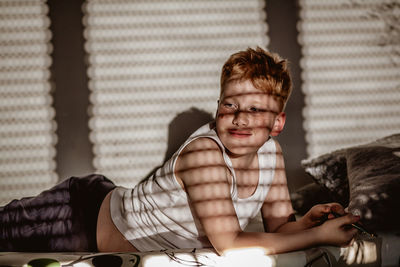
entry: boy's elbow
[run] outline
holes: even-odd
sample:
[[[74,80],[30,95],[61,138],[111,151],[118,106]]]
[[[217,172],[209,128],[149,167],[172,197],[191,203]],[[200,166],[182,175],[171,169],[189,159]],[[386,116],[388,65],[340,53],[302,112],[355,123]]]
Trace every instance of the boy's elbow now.
[[[219,236],[216,238],[211,238],[210,241],[215,251],[219,256],[223,256],[224,255],[228,252],[236,248],[237,248],[237,241],[238,233],[237,233],[235,234],[234,234]]]
[[[240,251],[251,248],[258,243],[254,239],[255,235],[254,235],[240,231],[234,234],[217,239],[219,240],[214,240],[214,242],[212,242],[214,249],[219,256],[222,256]]]
[[[227,249],[225,248],[218,248],[214,247],[214,249],[217,254],[217,255],[222,256],[226,253]]]
[[[224,243],[220,242],[217,244],[213,243],[213,247],[215,251],[219,256],[223,256],[224,255],[229,251],[233,249],[233,244],[227,244],[226,242]]]
[[[222,247],[214,247],[216,253],[220,256],[225,256],[229,254],[230,252],[235,251],[240,249],[242,248],[238,248],[234,246],[226,246]]]

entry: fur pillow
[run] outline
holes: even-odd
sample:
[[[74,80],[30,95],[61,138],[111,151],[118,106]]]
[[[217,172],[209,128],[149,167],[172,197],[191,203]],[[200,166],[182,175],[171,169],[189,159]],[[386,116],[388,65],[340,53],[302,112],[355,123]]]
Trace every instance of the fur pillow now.
[[[312,177],[314,181],[328,192],[331,200],[339,203],[344,206],[348,206],[349,196],[349,188],[347,176],[346,150],[338,150],[331,153],[328,153],[315,158],[304,160],[301,163],[306,172]]]
[[[394,134],[364,145],[356,146],[338,150],[315,158],[302,161],[302,165],[307,173],[311,175],[315,182],[331,193],[333,200],[349,207],[349,211],[361,216],[361,220],[367,229],[374,231],[381,230],[400,229],[400,216],[397,211],[400,203],[400,134]]]
[[[375,230],[383,230],[400,229],[400,215],[398,211],[400,203],[400,147],[397,143],[397,147],[371,146],[349,149],[347,153],[348,176],[349,182],[350,196],[349,211],[353,213],[361,216],[361,220],[367,229]]]

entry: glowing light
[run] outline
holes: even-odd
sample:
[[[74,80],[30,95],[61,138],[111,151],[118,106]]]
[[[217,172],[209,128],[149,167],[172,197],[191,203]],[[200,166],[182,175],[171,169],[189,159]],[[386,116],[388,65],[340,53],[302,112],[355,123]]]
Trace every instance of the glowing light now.
[[[212,251],[200,251],[195,253],[197,254],[183,252],[171,253],[167,252],[164,254],[147,254],[142,258],[143,266],[153,267],[166,266],[178,267],[183,266],[208,266],[231,267],[241,267],[245,266],[258,267],[271,267],[276,266],[276,262],[273,256],[267,256],[264,249],[260,248],[247,248],[243,249],[237,249],[226,252],[224,256],[219,256]]]
[[[91,267],[92,265],[88,263],[84,262],[80,262],[73,265],[75,267]]]
[[[275,259],[271,256],[266,255],[265,249],[259,248],[245,248],[243,249],[236,249],[228,251],[221,257],[221,262],[219,266],[228,267],[241,267],[246,266],[259,267],[263,266],[264,267],[269,267],[276,266]]]
[[[175,253],[169,252],[155,255],[150,254],[146,255],[142,258],[143,266],[153,267],[166,266],[176,267],[187,266],[218,266],[218,257],[215,253],[211,252],[199,252],[195,255],[192,253],[179,252]]]

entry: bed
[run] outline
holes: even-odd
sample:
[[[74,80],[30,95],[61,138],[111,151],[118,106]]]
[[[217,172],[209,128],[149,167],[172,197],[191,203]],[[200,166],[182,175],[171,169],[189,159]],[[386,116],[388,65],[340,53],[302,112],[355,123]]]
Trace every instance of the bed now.
[[[34,267],[49,266],[73,266],[77,267],[100,266],[114,267],[118,266],[143,267],[164,267],[174,266],[178,267],[193,266],[227,267],[244,266],[259,267],[276,266],[276,267],[305,266],[399,266],[400,244],[400,235],[392,233],[380,233],[378,238],[371,240],[360,237],[350,246],[345,248],[341,248],[329,246],[319,247],[287,253],[266,256],[260,249],[247,249],[234,251],[223,256],[218,256],[212,249],[190,250],[172,250],[144,253],[27,253],[5,252],[0,252],[0,266],[30,266]],[[42,265],[45,263],[52,263],[55,265]]]
[[[223,256],[219,256],[212,250],[208,249],[192,250],[176,250],[158,251],[146,253],[30,253],[0,252],[0,266],[27,266],[38,267],[47,262],[55,264],[50,266],[124,266],[158,267],[163,266],[247,266],[251,267],[266,266],[394,266],[400,266],[400,216],[399,212],[400,196],[400,133],[382,138],[370,143],[341,149],[316,157],[304,160],[302,165],[307,173],[313,178],[314,182],[303,187],[291,194],[294,209],[300,217],[314,204],[335,201],[348,208],[350,212],[360,215],[364,227],[378,236],[373,237],[360,233],[349,247],[343,248],[328,246],[322,246],[294,252],[267,256],[261,249],[246,249],[233,251]],[[262,231],[261,217],[257,216],[252,222],[247,230]]]

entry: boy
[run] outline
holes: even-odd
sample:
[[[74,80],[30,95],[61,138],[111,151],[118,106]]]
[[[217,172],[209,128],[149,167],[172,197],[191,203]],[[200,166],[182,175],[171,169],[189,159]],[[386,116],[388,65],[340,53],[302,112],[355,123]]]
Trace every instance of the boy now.
[[[230,249],[255,246],[264,248],[267,253],[280,253],[322,244],[346,245],[357,232],[353,229],[346,229],[344,225],[356,222],[358,218],[351,215],[328,221],[317,227],[312,227],[322,222],[323,217],[333,211],[344,214],[342,207],[337,204],[317,205],[297,222],[288,222],[293,214],[288,192],[281,149],[279,145],[271,136],[276,136],[282,131],[285,121],[284,107],[291,90],[291,81],[285,62],[278,57],[259,48],[255,50],[249,48],[231,56],[222,68],[221,83],[221,90],[215,122],[205,125],[195,132],[152,178],[132,189],[118,187],[107,195],[100,210],[97,231],[97,243],[100,251],[147,251],[165,249],[214,247],[217,252],[221,254]],[[251,219],[261,209],[265,229],[267,233],[247,233],[242,231]]]
[[[2,250],[22,250],[83,251],[87,250],[112,251],[147,251],[168,249],[213,247],[221,255],[227,250],[244,247],[263,247],[267,253],[281,253],[321,244],[346,245],[357,232],[344,226],[358,221],[357,217],[349,215],[334,219],[330,212],[345,213],[339,204],[317,205],[298,221],[291,221],[293,214],[288,192],[281,149],[279,145],[272,137],[278,135],[283,128],[285,121],[284,107],[291,90],[291,80],[284,60],[259,48],[255,50],[250,48],[232,55],[222,68],[220,97],[215,121],[199,128],[153,176],[131,189],[115,186],[104,177],[72,178],[28,201],[36,204],[51,199],[55,199],[56,192],[62,192],[61,207],[57,212],[71,214],[65,217],[70,224],[55,225],[58,218],[50,217],[51,230],[43,234],[43,224],[23,228],[19,235],[7,234],[8,238],[19,242],[7,242]],[[14,233],[10,214],[23,214],[40,213],[39,209],[33,205],[26,207],[11,209],[27,201],[23,199],[0,209],[0,220],[6,223],[3,232]],[[248,222],[261,210],[266,233],[249,233],[243,231]],[[84,206],[75,204],[83,191],[96,194],[92,204]],[[39,249],[33,240],[39,235],[43,242]],[[62,242],[53,236],[63,236]],[[19,224],[26,219],[21,220],[14,216]],[[77,186],[80,190],[69,190]],[[322,221],[328,215],[329,221]],[[86,211],[92,211],[88,217]],[[30,244],[22,241],[31,240]]]

